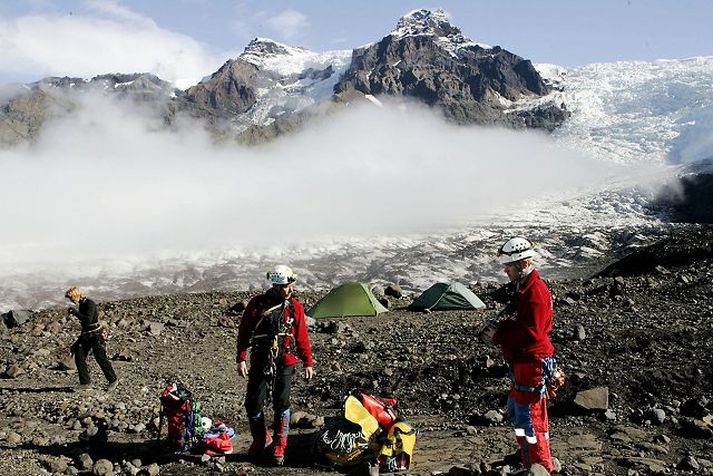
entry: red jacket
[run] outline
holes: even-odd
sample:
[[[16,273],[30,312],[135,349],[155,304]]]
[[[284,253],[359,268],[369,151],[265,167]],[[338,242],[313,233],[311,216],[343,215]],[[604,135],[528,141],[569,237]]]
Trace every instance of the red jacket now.
[[[529,276],[527,280],[513,295],[512,301],[515,311],[511,316],[500,322],[493,339],[501,348],[506,361],[509,363],[529,361],[551,356],[554,350],[549,337],[552,326],[553,305],[551,295],[547,286],[535,269]]]
[[[300,359],[306,367],[313,367],[311,349],[306,324],[304,308],[295,298],[289,297],[290,306],[285,306],[283,322],[287,322],[293,309],[293,321],[290,332],[293,337],[289,336],[285,337],[283,345],[284,349],[282,353],[282,364],[286,366],[295,365]],[[246,360],[247,349],[251,346],[251,341],[256,327],[265,315],[265,311],[280,302],[271,301],[269,292],[253,297],[247,305],[239,325],[237,341],[237,361],[241,362]],[[294,338],[295,345],[297,354],[299,358],[289,351]]]

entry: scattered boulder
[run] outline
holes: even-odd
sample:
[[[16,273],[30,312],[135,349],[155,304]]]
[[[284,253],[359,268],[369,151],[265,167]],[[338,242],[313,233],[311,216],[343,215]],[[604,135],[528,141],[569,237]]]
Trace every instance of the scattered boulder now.
[[[692,456],[688,455],[677,465],[677,468],[682,470],[699,471],[701,467],[697,460]]]
[[[713,429],[705,421],[692,418],[679,418],[680,430],[680,434],[685,437],[706,439],[713,438]]]
[[[606,411],[609,407],[609,392],[608,387],[599,387],[578,392],[577,393],[573,403],[582,409],[590,411]]]
[[[650,418],[652,423],[658,425],[659,425],[663,424],[666,419],[666,415],[665,411],[659,408],[654,408],[650,413]]]
[[[579,341],[583,341],[586,337],[586,332],[584,327],[580,324],[577,324],[573,330],[573,336],[574,340]]]
[[[98,476],[113,475],[113,463],[106,459],[99,459],[94,465],[92,470],[93,474]]]
[[[66,460],[62,457],[52,458],[48,463],[48,468],[50,472],[55,473],[65,473],[68,468],[68,464]]]
[[[663,474],[666,470],[666,464],[664,461],[657,459],[641,457],[626,457],[620,458],[619,462],[626,467],[635,468],[645,468],[648,472],[656,474]]]
[[[588,433],[583,433],[570,436],[567,440],[567,444],[570,449],[587,450],[585,451],[599,452],[602,448],[602,444],[595,435]]]
[[[12,446],[20,444],[22,441],[22,437],[17,433],[13,431],[7,435],[6,440],[7,443]]]
[[[19,365],[15,364],[12,364],[8,365],[4,372],[4,374],[7,378],[14,379],[21,375],[25,372]]]
[[[699,397],[695,398],[692,398],[688,400],[681,405],[680,411],[681,415],[689,417],[701,419],[708,414],[707,406],[709,402],[705,397]]]
[[[151,335],[156,336],[160,335],[163,332],[164,328],[164,324],[159,322],[154,322],[150,321],[147,326],[147,330]]]
[[[504,417],[500,412],[496,410],[490,410],[484,414],[483,418],[488,424],[492,425],[496,425],[503,422]]]
[[[318,330],[328,334],[336,334],[336,335],[344,333],[348,330],[348,326],[342,322],[332,321],[328,321],[326,322],[321,322]]]
[[[301,411],[293,411],[290,416],[290,426],[293,428],[298,428],[304,420],[308,420],[311,416],[307,412]]]
[[[147,467],[145,471],[148,476],[158,476],[160,473],[160,468],[158,464],[156,463],[152,463]]]
[[[79,455],[78,461],[80,469],[81,469],[85,471],[90,471],[94,468],[94,463],[91,457],[88,453],[83,453]]]
[[[117,361],[130,362],[134,360],[134,358],[131,354],[128,348],[125,348],[121,349],[112,356],[112,360]]]
[[[134,320],[129,318],[121,318],[116,324],[118,328],[122,329],[126,329],[130,327],[134,324]]]
[[[667,436],[663,434],[659,435],[656,435],[653,439],[654,442],[664,444],[669,444],[671,440],[668,436]]]
[[[403,297],[403,293],[401,288],[398,284],[394,284],[392,283],[387,286],[384,290],[384,295],[398,299],[402,298]]]
[[[59,334],[63,331],[63,327],[62,324],[56,321],[51,322],[45,326],[45,331],[46,331],[54,335],[58,335]]]
[[[480,469],[475,469],[471,466],[454,466],[449,469],[447,476],[478,476],[482,473],[478,470]]]
[[[530,470],[530,476],[549,476],[550,474],[543,466],[537,463],[535,463],[531,465]]]
[[[70,353],[58,361],[56,367],[57,370],[66,371],[76,371],[76,363],[74,358]]]
[[[647,436],[645,432],[637,428],[621,425],[619,425],[612,428],[610,432],[610,439],[624,443],[639,442],[646,440]]]
[[[18,327],[28,321],[32,316],[31,311],[23,310],[12,310],[2,315],[3,320],[5,325],[8,329]]]

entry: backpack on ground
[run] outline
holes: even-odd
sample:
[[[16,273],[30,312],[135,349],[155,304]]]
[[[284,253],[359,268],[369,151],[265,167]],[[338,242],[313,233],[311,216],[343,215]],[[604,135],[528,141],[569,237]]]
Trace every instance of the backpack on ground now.
[[[378,463],[381,471],[390,472],[410,469],[415,445],[416,431],[402,419],[395,400],[376,397],[366,393],[356,391],[347,397],[344,404],[343,416],[330,419],[318,433],[314,445],[315,462],[319,465],[326,466],[351,467],[365,462]]]
[[[173,382],[166,386],[162,392],[160,399],[161,403],[161,408],[158,432],[158,437],[159,440],[164,421],[167,423],[168,432],[167,439],[170,449],[176,451],[184,451],[190,448],[193,442],[195,416],[197,411],[199,423],[201,406],[199,402],[194,402],[190,391],[179,382]]]

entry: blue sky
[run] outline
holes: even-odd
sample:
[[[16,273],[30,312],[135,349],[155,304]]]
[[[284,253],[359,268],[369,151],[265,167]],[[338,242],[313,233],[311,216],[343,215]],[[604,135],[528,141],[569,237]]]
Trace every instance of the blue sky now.
[[[0,61],[0,82],[33,80],[48,74],[86,76],[111,71],[150,70],[169,80],[189,82],[211,72],[229,57],[237,55],[252,37],[261,36],[316,50],[347,49],[380,39],[392,29],[400,16],[415,8],[444,8],[467,37],[492,45],[498,45],[536,62],[556,63],[566,66],[622,60],[645,60],[713,55],[713,30],[709,24],[713,14],[713,1],[705,0],[548,0],[443,0],[436,2],[397,0],[382,1],[274,0],[65,0],[5,0],[0,3],[0,49],[4,54]]]

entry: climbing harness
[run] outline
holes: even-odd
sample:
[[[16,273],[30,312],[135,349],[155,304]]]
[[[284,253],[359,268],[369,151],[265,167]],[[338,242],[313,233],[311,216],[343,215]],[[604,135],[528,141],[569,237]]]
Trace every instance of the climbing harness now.
[[[292,328],[294,323],[295,309],[293,302],[289,298],[282,303],[266,309],[255,326],[251,340],[251,345],[255,348],[263,348],[269,342],[267,352],[267,362],[263,370],[266,382],[266,396],[268,400],[271,398],[277,373],[277,365],[283,352],[294,352],[295,343]],[[260,329],[264,321],[268,329],[262,330],[260,334],[254,333]],[[286,348],[284,343],[287,338],[290,339]],[[285,309],[289,311],[285,319]]]
[[[541,394],[546,394],[550,398],[556,397],[556,393],[565,383],[566,377],[562,368],[557,365],[557,360],[553,357],[547,357],[542,359],[542,376],[541,383],[537,386],[527,386],[518,384],[511,369],[509,373],[509,377],[516,391]]]

